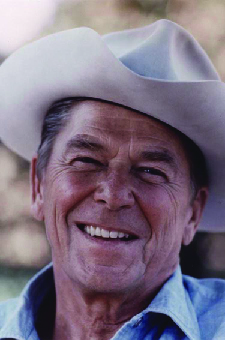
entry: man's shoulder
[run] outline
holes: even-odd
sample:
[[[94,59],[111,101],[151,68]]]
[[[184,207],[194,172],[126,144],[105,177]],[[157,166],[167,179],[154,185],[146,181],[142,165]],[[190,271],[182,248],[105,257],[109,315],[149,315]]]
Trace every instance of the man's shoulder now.
[[[4,325],[8,322],[9,318],[11,318],[15,311],[18,307],[19,302],[19,298],[13,298],[15,299],[11,299],[1,302],[0,303],[0,331]]]
[[[217,278],[209,278],[199,279],[195,278],[185,275],[183,275],[183,283],[185,287],[188,292],[190,297],[192,300],[198,297],[204,297],[207,301],[207,299],[211,301],[219,299],[225,301],[225,280]]]
[[[185,289],[188,294],[196,313],[200,326],[205,327],[209,322],[210,330],[214,328],[218,331],[222,327],[225,331],[225,280],[221,279],[212,278],[204,279],[198,279],[183,275],[183,282]]]
[[[201,338],[208,339],[224,339],[225,325],[225,280],[216,278],[200,279],[194,278],[189,276],[183,275],[183,285],[185,289],[185,293],[186,295],[185,299],[188,306],[190,312],[196,315],[196,318],[201,335]]]

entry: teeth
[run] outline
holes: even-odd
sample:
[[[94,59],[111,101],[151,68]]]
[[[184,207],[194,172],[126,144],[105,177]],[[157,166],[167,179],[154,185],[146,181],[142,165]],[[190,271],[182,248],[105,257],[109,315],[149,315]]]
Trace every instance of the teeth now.
[[[124,233],[122,232],[114,231],[110,231],[97,227],[89,226],[85,226],[84,229],[84,231],[88,234],[92,236],[96,236],[106,238],[110,238],[114,239],[119,238],[129,238],[129,234]]]
[[[91,236],[95,236],[95,228],[92,226],[91,225],[90,232]]]
[[[98,226],[95,230],[95,235],[97,236],[101,236],[101,231],[99,227]]]
[[[117,238],[119,233],[115,231],[111,231],[110,234],[110,238]]]
[[[118,237],[120,238],[122,238],[126,235],[122,232],[119,232]]]
[[[104,238],[109,238],[110,234],[109,231],[102,229],[101,230],[101,236]]]

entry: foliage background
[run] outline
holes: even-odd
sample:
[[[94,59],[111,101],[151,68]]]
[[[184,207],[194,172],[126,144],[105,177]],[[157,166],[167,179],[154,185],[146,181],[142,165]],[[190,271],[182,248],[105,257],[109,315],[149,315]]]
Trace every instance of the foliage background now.
[[[149,24],[161,18],[167,18],[180,24],[193,34],[202,45],[209,55],[223,80],[225,79],[225,0],[83,0],[33,0],[33,8],[30,0],[0,0],[0,64],[14,50],[26,43],[51,33],[80,26],[88,26],[103,34],[113,31],[138,27]],[[0,178],[0,300],[15,296],[19,293],[26,282],[35,272],[51,260],[50,250],[47,242],[43,225],[33,220],[30,215],[29,164],[8,150],[0,143],[0,159],[1,163]],[[198,277],[215,276],[225,278],[225,234],[212,234],[198,233],[193,243],[181,251],[181,264],[185,273]]]

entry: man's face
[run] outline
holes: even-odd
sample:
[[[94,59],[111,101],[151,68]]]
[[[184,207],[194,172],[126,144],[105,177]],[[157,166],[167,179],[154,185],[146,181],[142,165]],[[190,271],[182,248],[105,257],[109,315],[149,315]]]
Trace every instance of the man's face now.
[[[37,190],[33,206],[38,206],[39,218],[43,215],[49,240],[52,250],[53,258],[70,279],[87,288],[99,291],[119,291],[161,285],[174,270],[178,263],[181,244],[190,242],[194,234],[196,224],[195,211],[191,197],[189,164],[179,138],[173,130],[157,121],[128,109],[107,103],[88,100],[78,103],[72,110],[70,121],[56,139],[48,165],[40,183],[40,190]]]

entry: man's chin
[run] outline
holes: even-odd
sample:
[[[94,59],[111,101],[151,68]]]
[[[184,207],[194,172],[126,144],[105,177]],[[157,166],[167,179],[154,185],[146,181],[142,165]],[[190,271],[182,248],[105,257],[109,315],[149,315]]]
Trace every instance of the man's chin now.
[[[110,266],[99,264],[91,264],[86,268],[80,268],[79,270],[77,265],[76,268],[67,267],[68,273],[69,278],[81,288],[85,291],[93,292],[101,294],[101,293],[110,294],[110,293],[117,294],[124,293],[132,287],[132,282],[137,282],[141,274],[132,269],[126,270],[121,266]]]

